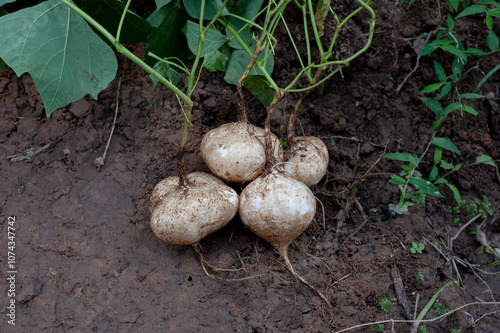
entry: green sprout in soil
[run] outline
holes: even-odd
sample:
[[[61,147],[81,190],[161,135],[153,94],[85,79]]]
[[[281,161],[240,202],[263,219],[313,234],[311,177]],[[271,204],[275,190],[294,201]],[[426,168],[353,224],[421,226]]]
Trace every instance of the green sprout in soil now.
[[[418,281],[423,281],[424,279],[424,277],[422,273],[420,272],[418,272],[416,278]]]
[[[438,301],[436,301],[435,305],[434,303],[434,308],[436,312],[439,316],[441,316],[449,312],[454,309],[450,305],[441,303]]]
[[[391,306],[397,299],[395,298],[389,299],[385,296],[383,296],[381,301],[380,304],[381,309],[385,312],[387,312],[389,311]]]
[[[374,332],[383,332],[385,331],[384,324],[377,324],[372,326],[371,327],[371,331]]]
[[[412,247],[410,248],[410,252],[413,254],[417,254],[417,253],[421,254],[425,247],[425,245],[421,243],[418,243],[412,242]]]

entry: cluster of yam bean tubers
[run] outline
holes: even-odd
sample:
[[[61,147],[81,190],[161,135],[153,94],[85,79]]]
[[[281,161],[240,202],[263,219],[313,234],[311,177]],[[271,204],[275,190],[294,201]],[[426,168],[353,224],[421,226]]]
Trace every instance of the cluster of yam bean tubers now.
[[[318,183],[326,173],[329,158],[326,146],[319,138],[302,136],[293,138],[285,152],[277,137],[272,133],[272,151],[276,165],[266,168],[265,130],[252,125],[247,120],[226,124],[207,132],[201,142],[201,156],[209,168],[216,176],[198,172],[189,173],[185,186],[180,186],[179,177],[170,177],[157,184],[153,191],[149,207],[151,214],[150,224],[153,231],[162,241],[177,245],[194,245],[208,235],[220,229],[230,222],[237,213],[245,226],[257,235],[272,245],[284,256],[291,242],[307,228],[313,219],[316,211],[316,200],[309,187]],[[249,183],[239,195],[221,180],[229,182]]]

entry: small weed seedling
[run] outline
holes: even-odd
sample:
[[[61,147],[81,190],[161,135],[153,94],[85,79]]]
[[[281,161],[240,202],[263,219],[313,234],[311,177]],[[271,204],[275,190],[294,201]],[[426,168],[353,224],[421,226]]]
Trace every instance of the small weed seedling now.
[[[371,331],[374,332],[384,332],[385,330],[384,324],[377,324],[372,326],[371,327]]]
[[[436,301],[435,305],[434,303],[434,308],[436,312],[440,317],[454,309],[449,305],[441,303],[438,301]]]
[[[47,274],[45,275],[50,278],[54,278],[56,274],[54,271],[55,270],[51,267],[50,267]]]
[[[391,305],[398,299],[395,298],[389,299],[385,296],[383,296],[381,301],[380,304],[382,310],[387,313],[390,309]]]
[[[412,242],[412,247],[410,248],[410,252],[413,254],[417,254],[417,253],[421,254],[425,247],[425,245],[421,243],[418,243]]]
[[[493,216],[493,210],[489,207],[491,207],[491,203],[489,201],[488,197],[483,195],[482,199],[474,198],[473,202],[465,206],[465,213],[468,220],[472,219],[475,215],[481,214],[481,218],[485,219],[488,217]],[[460,215],[463,211],[462,207],[465,205],[465,201],[462,201],[462,206],[457,206],[450,208],[450,213],[453,215]],[[461,217],[457,217],[453,219],[453,226],[458,227],[462,225]]]
[[[425,327],[423,326],[419,326],[417,329],[417,333],[427,333],[427,331]]]
[[[423,281],[424,279],[424,277],[422,273],[420,272],[418,272],[416,278],[418,281]]]

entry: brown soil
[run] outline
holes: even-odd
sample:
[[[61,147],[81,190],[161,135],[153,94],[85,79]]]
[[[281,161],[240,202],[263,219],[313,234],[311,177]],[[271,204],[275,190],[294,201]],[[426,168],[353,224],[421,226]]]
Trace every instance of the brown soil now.
[[[219,266],[241,268],[239,272],[215,274],[225,279],[253,277],[239,282],[212,279],[205,274],[193,249],[163,243],[150,230],[148,204],[152,189],[161,179],[176,174],[176,159],[183,115],[174,96],[163,88],[155,89],[146,74],[135,65],[119,56],[119,75],[96,101],[88,97],[56,111],[49,120],[30,76],[18,77],[10,70],[0,76],[0,165],[1,295],[8,295],[8,217],[15,217],[16,326],[7,325],[7,298],[2,298],[0,332],[330,332],[365,323],[390,319],[405,320],[400,300],[394,302],[386,314],[379,305],[383,297],[397,298],[391,269],[399,270],[412,319],[417,301],[417,314],[443,284],[458,279],[453,260],[448,261],[426,241],[435,239],[442,254],[449,256],[447,240],[458,232],[448,208],[455,206],[452,192],[441,186],[445,199],[427,197],[425,204],[412,206],[407,214],[391,217],[387,207],[398,202],[400,194],[398,187],[387,182],[393,173],[400,173],[400,163],[383,159],[350,195],[342,196],[337,193],[357,179],[382,155],[388,139],[388,152],[424,153],[435,116],[419,99],[419,90],[434,80],[433,59],[446,59],[443,53],[421,58],[419,67],[397,96],[396,89],[416,63],[417,55],[413,47],[418,35],[434,30],[440,24],[435,1],[416,1],[410,9],[385,0],[374,3],[378,23],[371,49],[306,99],[299,117],[304,133],[322,138],[329,148],[330,163],[326,179],[313,190],[322,204],[312,225],[296,241],[288,253],[296,271],[324,293],[334,308],[329,315],[318,296],[289,273],[273,248],[250,233],[236,217],[229,225],[200,243],[208,262]],[[480,113],[476,118],[468,114],[448,119],[441,136],[447,137],[461,149],[462,157],[445,152],[445,158],[453,164],[474,162],[482,154],[500,159],[500,78],[497,73],[480,90],[489,97],[473,104]],[[187,153],[187,171],[209,171],[202,161],[198,148],[204,132],[237,118],[236,88],[225,84],[221,73],[204,73],[194,96],[193,126]],[[481,218],[463,231],[453,243],[453,255],[471,265],[456,267],[463,280],[459,287],[446,289],[438,299],[454,309],[471,302],[500,300],[500,276],[486,275],[472,266],[487,272],[499,272],[498,267],[486,266],[495,260],[492,255],[473,253],[480,245],[469,232],[481,222]],[[481,165],[464,168],[449,178],[468,202],[486,195],[497,212],[487,220],[482,228],[490,240],[499,239],[499,178],[492,167]],[[454,329],[470,332],[495,332],[500,326],[498,307],[474,305],[425,325],[428,332],[450,332]],[[103,153],[114,116],[118,83],[122,76],[118,120],[105,163],[99,171],[93,161]],[[457,28],[465,37],[484,33],[484,19],[471,17]],[[250,122],[262,127],[266,111],[256,100],[247,99]],[[279,134],[281,123],[297,96],[290,95],[279,107],[273,119],[273,130]],[[354,20],[352,36],[342,36],[347,52],[362,40],[361,20]],[[26,160],[11,162],[7,157],[50,142],[50,147]],[[287,62],[286,53],[277,53],[275,73],[284,77],[295,65]],[[415,255],[410,252],[411,242],[424,243],[424,253]],[[431,152],[419,169],[427,176],[432,166]],[[409,332],[410,325],[396,322],[394,332]],[[490,58],[491,63],[480,64],[487,72],[500,61]],[[371,324],[352,332],[371,332]],[[438,317],[432,308],[425,319]],[[462,40],[474,47],[474,37]],[[484,317],[471,329],[471,323],[487,313]],[[144,46],[135,48],[137,54],[144,52]],[[354,199],[363,207],[366,220]],[[417,273],[423,273],[423,281],[417,280]]]

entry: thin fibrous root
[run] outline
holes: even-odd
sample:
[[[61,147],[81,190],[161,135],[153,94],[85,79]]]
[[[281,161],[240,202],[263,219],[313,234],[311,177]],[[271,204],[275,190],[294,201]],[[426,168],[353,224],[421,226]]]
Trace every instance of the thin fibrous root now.
[[[261,275],[250,276],[241,278],[223,278],[215,275],[208,270],[216,272],[231,272],[229,273],[240,271],[244,268],[236,269],[226,269],[217,267],[209,263],[208,262],[201,252],[199,244],[194,244],[193,247],[194,250],[198,256],[201,265],[206,275],[212,279],[217,280],[229,282],[233,282],[242,281],[261,276]]]
[[[279,253],[283,259],[284,262],[287,268],[292,274],[294,277],[306,285],[314,292],[325,302],[327,307],[332,310],[332,306],[331,304],[325,295],[321,292],[308,281],[297,273],[295,271],[289,259],[288,254],[288,249],[289,245],[284,245],[282,246],[276,246],[276,248]]]

